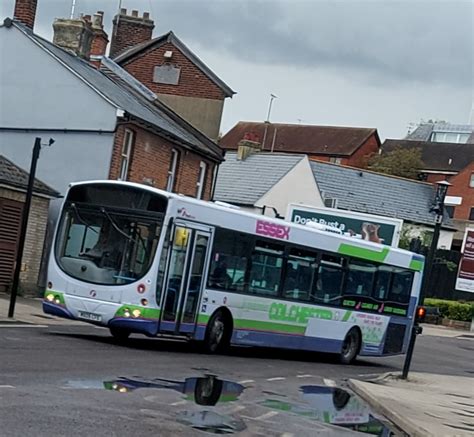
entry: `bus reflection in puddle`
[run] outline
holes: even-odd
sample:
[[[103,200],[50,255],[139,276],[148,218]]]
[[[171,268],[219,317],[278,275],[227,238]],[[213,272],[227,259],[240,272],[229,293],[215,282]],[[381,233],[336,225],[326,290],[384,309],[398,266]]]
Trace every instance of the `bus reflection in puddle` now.
[[[269,408],[299,415],[311,420],[314,420],[328,424],[340,426],[360,432],[386,437],[394,435],[391,429],[371,414],[370,407],[358,397],[342,389],[333,387],[310,385],[300,387],[304,403],[295,403],[274,399],[268,399],[260,403],[263,406]]]
[[[159,389],[167,389],[176,391],[185,394],[185,399],[193,401],[199,405],[213,406],[218,403],[236,401],[246,387],[234,382],[222,380],[212,375],[203,377],[186,378],[184,382],[173,380],[158,378],[150,380],[124,378],[120,378],[116,380],[104,382],[104,387],[109,390],[114,390],[122,393],[126,393],[140,388]]]

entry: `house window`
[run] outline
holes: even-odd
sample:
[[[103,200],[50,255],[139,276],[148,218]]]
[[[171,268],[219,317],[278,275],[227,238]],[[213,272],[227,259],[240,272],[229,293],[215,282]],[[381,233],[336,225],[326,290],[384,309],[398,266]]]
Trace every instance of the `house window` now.
[[[120,170],[118,179],[123,181],[127,180],[132,150],[134,133],[131,130],[127,129],[125,131],[123,144],[122,146],[121,155]]]
[[[470,211],[469,218],[470,221],[474,221],[474,207],[471,207]]]
[[[196,198],[201,199],[203,195],[205,190],[205,186],[206,174],[207,166],[205,162],[201,161],[200,166],[198,178],[196,186],[197,187],[196,192]]]
[[[453,206],[445,206],[445,209],[447,213],[449,218],[453,218],[454,217],[455,207]]]
[[[324,198],[324,206],[328,208],[337,208],[337,199],[335,198]]]
[[[469,187],[474,188],[474,171],[472,174],[471,172],[470,178]]]
[[[178,165],[179,157],[179,151],[175,149],[172,149],[171,153],[170,166],[169,164],[168,176],[167,180],[166,191],[172,192],[174,190]]]
[[[337,165],[340,165],[342,161],[342,159],[337,157],[330,157],[329,162]]]

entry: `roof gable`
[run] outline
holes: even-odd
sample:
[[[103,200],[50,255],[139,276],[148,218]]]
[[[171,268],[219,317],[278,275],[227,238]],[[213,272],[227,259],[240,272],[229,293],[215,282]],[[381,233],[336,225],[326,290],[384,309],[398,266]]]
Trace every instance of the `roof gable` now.
[[[239,121],[230,131],[225,134],[219,143],[224,149],[237,149],[239,143],[247,134],[251,134],[262,142],[265,137],[265,142],[262,146],[262,150],[267,151],[294,153],[303,153],[311,155],[322,155],[348,157],[354,153],[374,134],[379,145],[380,143],[376,129],[370,128],[362,128],[327,126],[270,123],[258,122],[249,122]]]
[[[19,189],[26,190],[28,186],[29,173],[24,170],[5,157],[0,154],[0,184]],[[34,186],[34,193],[41,194],[52,197],[59,197],[59,193],[38,179],[35,179]]]
[[[158,100],[153,101],[146,97],[143,92],[137,92],[124,78],[118,78],[106,70],[99,70],[91,65],[86,61],[33,33],[18,22],[12,21],[13,25],[31,39],[83,81],[106,100],[118,109],[122,110],[152,126],[170,140],[192,149],[214,160],[221,161],[223,153],[219,146],[188,123],[172,110]],[[118,70],[122,68],[117,65]]]
[[[233,152],[227,152],[225,156],[225,161],[220,165],[217,177],[214,199],[220,201],[244,205],[253,205],[302,160],[306,156],[277,153],[272,154],[256,153],[249,156],[244,160],[237,159],[237,153]]]
[[[193,52],[171,31],[170,32],[146,42],[137,45],[126,50],[114,59],[116,63],[123,64],[128,62],[146,51],[158,48],[167,43],[171,43],[177,48],[211,80],[214,83],[221,89],[226,97],[231,97],[236,93],[223,81]]]

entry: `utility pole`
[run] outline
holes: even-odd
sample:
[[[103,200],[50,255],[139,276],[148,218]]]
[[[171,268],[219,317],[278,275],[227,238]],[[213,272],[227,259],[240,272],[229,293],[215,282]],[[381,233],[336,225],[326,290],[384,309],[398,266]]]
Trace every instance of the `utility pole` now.
[[[428,254],[426,258],[426,264],[423,276],[419,299],[419,304],[423,306],[424,298],[428,289],[435,256],[438,244],[440,232],[442,224],[445,198],[449,187],[451,184],[446,181],[437,182],[437,190],[435,200],[430,212],[434,212],[436,215],[433,236]],[[422,328],[418,325],[417,320],[418,313],[416,310],[409,343],[402,372],[402,379],[407,379],[412,359],[417,335],[421,332]]]
[[[267,118],[265,122],[265,126],[264,135],[262,143],[262,150],[264,149],[267,135],[268,129],[268,127],[270,123],[270,118],[273,100],[276,98],[278,98],[276,95],[272,94],[270,94],[270,98],[269,107],[268,109]]]
[[[28,221],[30,210],[33,193],[37,162],[39,158],[41,147],[41,138],[37,137],[34,144],[28,182],[25,203],[23,208],[21,225],[17,251],[15,267],[12,286],[8,315],[9,319],[14,317],[15,305],[18,292],[19,282],[21,270],[23,254],[27,230]],[[55,141],[51,138],[48,145],[50,145]]]

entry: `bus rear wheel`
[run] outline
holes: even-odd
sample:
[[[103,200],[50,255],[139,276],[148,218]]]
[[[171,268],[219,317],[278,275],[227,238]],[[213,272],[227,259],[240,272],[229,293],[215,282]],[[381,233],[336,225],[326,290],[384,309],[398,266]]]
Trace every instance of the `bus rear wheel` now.
[[[226,315],[223,311],[217,311],[211,318],[208,324],[204,344],[205,351],[209,353],[218,353],[224,351],[230,344],[231,324]]]
[[[119,342],[124,342],[128,339],[131,334],[131,332],[125,329],[121,328],[110,327],[110,332],[113,338]]]
[[[339,355],[339,361],[343,364],[351,364],[356,358],[360,350],[361,344],[361,337],[360,332],[357,328],[352,328],[347,334],[344,340],[341,351]]]

